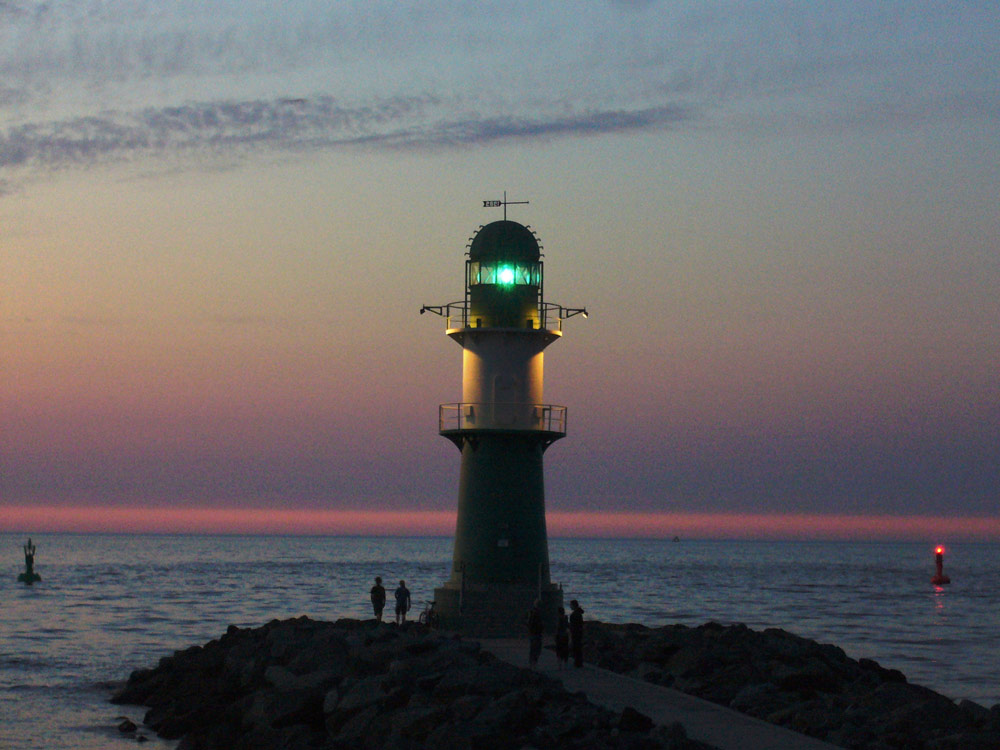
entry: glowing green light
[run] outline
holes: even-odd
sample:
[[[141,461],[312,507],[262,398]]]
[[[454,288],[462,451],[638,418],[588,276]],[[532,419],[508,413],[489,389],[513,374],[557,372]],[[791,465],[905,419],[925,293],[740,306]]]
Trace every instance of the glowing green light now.
[[[498,274],[498,279],[499,283],[508,285],[514,282],[515,275],[514,270],[510,267],[505,266],[500,268]]]

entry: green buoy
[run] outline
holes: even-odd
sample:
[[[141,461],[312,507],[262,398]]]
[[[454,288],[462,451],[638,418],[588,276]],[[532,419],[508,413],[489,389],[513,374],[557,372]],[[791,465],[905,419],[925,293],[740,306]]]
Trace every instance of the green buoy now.
[[[18,575],[18,581],[30,585],[41,580],[41,576],[34,571],[34,560],[36,549],[30,537],[23,548],[25,557],[25,571]]]

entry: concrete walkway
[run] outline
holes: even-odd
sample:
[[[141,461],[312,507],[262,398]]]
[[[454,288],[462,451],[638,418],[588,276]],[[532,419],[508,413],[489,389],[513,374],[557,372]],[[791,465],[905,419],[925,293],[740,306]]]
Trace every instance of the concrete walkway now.
[[[628,705],[662,725],[679,722],[685,727],[688,737],[707,743],[723,750],[832,750],[835,746],[806,736],[669,688],[659,686],[586,664],[581,668],[560,669],[553,652],[545,647],[538,665],[539,671],[560,680],[570,692],[583,691],[591,702],[619,711]],[[483,649],[518,667],[528,667],[528,640],[524,639],[480,639]]]

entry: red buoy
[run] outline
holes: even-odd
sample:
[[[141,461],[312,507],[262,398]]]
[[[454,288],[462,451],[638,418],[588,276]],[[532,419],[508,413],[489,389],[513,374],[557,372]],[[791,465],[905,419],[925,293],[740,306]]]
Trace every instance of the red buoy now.
[[[950,578],[943,573],[943,561],[944,547],[939,545],[935,550],[935,556],[936,572],[930,581],[936,585],[950,584]]]

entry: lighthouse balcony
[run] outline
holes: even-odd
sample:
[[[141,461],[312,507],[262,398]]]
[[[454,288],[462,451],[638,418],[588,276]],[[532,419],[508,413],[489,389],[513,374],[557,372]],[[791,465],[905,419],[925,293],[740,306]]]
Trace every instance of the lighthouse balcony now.
[[[445,318],[447,334],[455,334],[471,329],[501,328],[510,329],[543,331],[558,335],[562,334],[564,320],[579,314],[587,315],[584,309],[569,309],[553,303],[541,302],[538,307],[522,318],[512,322],[507,315],[501,322],[486,314],[478,314],[474,313],[469,302],[465,300],[438,306],[422,306],[421,313],[430,311]]]
[[[506,403],[446,403],[439,406],[439,432],[444,435],[470,431],[519,431],[545,433],[560,437],[566,434],[567,407],[563,406],[544,404]]]

